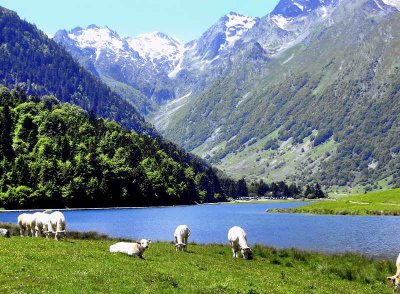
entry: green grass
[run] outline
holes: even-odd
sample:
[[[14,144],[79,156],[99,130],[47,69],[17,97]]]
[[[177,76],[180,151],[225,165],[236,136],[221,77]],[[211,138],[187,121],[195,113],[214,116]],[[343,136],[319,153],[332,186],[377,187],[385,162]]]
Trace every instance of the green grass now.
[[[301,213],[324,214],[353,215],[393,215],[400,216],[400,189],[395,189],[393,190],[374,192],[357,196],[343,197],[334,201],[323,201],[301,207],[289,209],[282,209],[272,210],[272,212],[286,212]]]
[[[248,261],[232,259],[230,247],[219,245],[189,245],[188,253],[176,252],[173,245],[168,243],[153,243],[145,253],[145,261],[120,254],[112,254],[107,251],[113,240],[79,240],[73,239],[57,242],[51,239],[13,237],[0,239],[0,293],[132,293],[137,290],[143,293],[391,293],[391,287],[385,282],[385,277],[394,272],[394,266],[390,261],[368,259],[355,254],[331,255],[304,252],[293,249],[281,250],[259,246],[253,248],[254,258]]]

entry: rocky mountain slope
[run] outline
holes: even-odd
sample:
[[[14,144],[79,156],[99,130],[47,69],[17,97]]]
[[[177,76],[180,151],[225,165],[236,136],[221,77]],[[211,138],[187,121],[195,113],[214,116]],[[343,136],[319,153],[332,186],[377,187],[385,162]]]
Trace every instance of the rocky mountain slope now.
[[[390,0],[296,0],[282,0],[271,13],[261,18],[253,18],[231,13],[223,17],[198,39],[184,45],[180,59],[165,71],[166,81],[162,86],[172,93],[163,101],[152,98],[157,104],[147,116],[167,137],[211,161],[233,175],[277,180],[289,178],[293,180],[306,181],[318,179],[328,185],[351,185],[372,183],[384,179],[391,184],[398,184],[399,150],[398,141],[395,134],[399,132],[399,79],[399,1]]]
[[[91,25],[84,29],[77,27],[70,31],[62,30],[57,32],[54,39],[65,47],[80,63],[97,76],[102,77],[105,82],[135,106],[144,114],[155,109],[155,106],[165,100],[174,98],[174,92],[170,89],[171,85],[168,75],[177,65],[182,54],[183,46],[179,41],[173,39],[162,33],[143,34],[135,38],[122,38],[114,31],[107,27],[101,28]]]

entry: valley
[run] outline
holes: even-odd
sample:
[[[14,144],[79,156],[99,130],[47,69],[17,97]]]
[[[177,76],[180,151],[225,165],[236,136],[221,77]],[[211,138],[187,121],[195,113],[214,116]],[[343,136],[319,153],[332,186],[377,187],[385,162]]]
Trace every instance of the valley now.
[[[325,186],[356,187],[376,186],[383,179],[392,178],[387,187],[399,186],[399,145],[395,135],[400,128],[396,115],[399,111],[398,71],[400,66],[399,51],[399,5],[393,1],[372,0],[342,1],[290,1],[282,0],[271,13],[259,18],[242,15],[232,12],[222,17],[197,39],[184,44],[162,33],[147,34],[135,37],[121,37],[109,28],[93,26],[59,31],[53,38],[64,47],[84,66],[100,77],[118,93],[137,108],[158,130],[161,134],[237,178],[272,180],[289,180],[301,183],[320,182]],[[102,37],[94,42],[93,35]]]

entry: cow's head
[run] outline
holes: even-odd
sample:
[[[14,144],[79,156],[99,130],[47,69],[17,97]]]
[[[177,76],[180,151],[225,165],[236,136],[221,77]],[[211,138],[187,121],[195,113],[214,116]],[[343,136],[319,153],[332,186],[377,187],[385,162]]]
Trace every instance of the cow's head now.
[[[251,251],[250,247],[245,247],[247,248],[242,248],[241,251],[241,253],[244,259],[246,259],[246,260],[250,258],[251,252]]]
[[[148,248],[150,243],[151,243],[151,240],[147,239],[140,239],[142,240],[138,240],[137,242],[140,246],[140,247],[144,249]]]
[[[186,248],[187,244],[183,243],[178,243],[174,246],[176,246],[176,250],[179,251],[184,251]]]

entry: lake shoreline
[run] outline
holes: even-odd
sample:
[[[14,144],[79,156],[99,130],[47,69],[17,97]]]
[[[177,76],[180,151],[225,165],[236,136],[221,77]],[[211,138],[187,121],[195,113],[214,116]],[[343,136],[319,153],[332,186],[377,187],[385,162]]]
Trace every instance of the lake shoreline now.
[[[257,248],[263,248],[276,251],[282,251],[293,250],[313,255],[334,256],[341,256],[352,255],[377,261],[388,261],[393,260],[396,256],[392,255],[378,254],[371,254],[355,251],[325,250],[315,250],[296,247],[282,247],[261,243],[255,243],[250,246]],[[127,242],[136,242],[137,238],[114,236],[96,231],[74,231],[67,231],[67,240],[97,241],[109,241],[118,242],[122,241]],[[11,238],[21,238],[19,234],[19,228],[17,224],[0,222],[0,228],[5,228],[9,230]],[[191,246],[210,247],[208,246],[230,247],[229,243],[217,242],[206,243],[191,241],[187,244]],[[173,241],[165,240],[152,240],[153,243],[168,244],[173,244]],[[45,239],[42,235],[39,239]],[[25,238],[32,238],[30,237],[22,237]]]
[[[0,213],[5,212],[26,212],[33,211],[37,212],[48,211],[56,211],[54,210],[63,211],[82,211],[89,210],[87,211],[96,210],[105,210],[134,209],[138,209],[159,208],[163,208],[184,207],[200,206],[211,205],[217,205],[226,204],[230,202],[219,202],[217,203],[207,203],[187,205],[173,205],[167,206],[169,205],[161,206],[154,206],[122,207],[101,207],[95,208],[97,207],[83,208],[46,208],[24,209],[11,209],[13,210],[0,209]]]
[[[137,209],[158,208],[162,208],[185,207],[200,206],[213,205],[236,204],[261,204],[266,203],[264,204],[275,203],[290,203],[313,202],[308,199],[306,200],[277,200],[261,199],[259,200],[235,200],[223,202],[194,204],[178,205],[149,206],[137,206],[117,207],[119,206],[113,207],[100,207],[78,208],[45,208],[23,209],[9,209],[11,210],[4,209],[0,209],[0,213],[5,212],[26,212],[33,211],[37,212],[46,211],[52,211],[56,210],[63,211],[73,211],[96,210],[106,210],[129,209]]]
[[[400,189],[392,189],[394,190],[381,191],[341,198],[334,201],[315,202],[311,204],[300,207],[292,208],[278,208],[269,210],[270,213],[285,213],[302,214],[325,215],[341,215],[345,216],[348,215],[357,216],[400,216]]]
[[[173,240],[173,232],[179,224],[187,224],[193,233],[190,241],[194,241],[198,244],[227,244],[227,231],[234,226],[240,226],[245,230],[251,244],[262,244],[279,248],[299,248],[303,250],[334,253],[339,252],[357,252],[370,256],[387,256],[392,257],[398,254],[398,241],[393,233],[397,225],[396,219],[379,217],[348,217],[339,215],[335,217],[312,215],[273,213],[265,213],[267,209],[303,207],[307,202],[286,203],[273,201],[273,203],[241,204],[205,204],[199,207],[193,206],[140,209],[135,208],[123,209],[115,208],[75,209],[63,210],[67,223],[68,231],[91,232],[98,232],[117,238],[149,238],[153,240],[168,241]],[[4,211],[0,216],[0,222],[16,224],[18,216],[23,212]],[[379,240],[385,240],[385,247],[379,246]],[[369,235],[374,233],[373,238]]]

